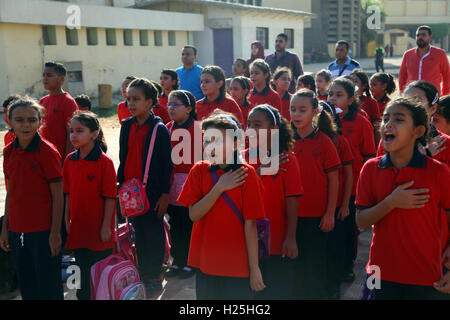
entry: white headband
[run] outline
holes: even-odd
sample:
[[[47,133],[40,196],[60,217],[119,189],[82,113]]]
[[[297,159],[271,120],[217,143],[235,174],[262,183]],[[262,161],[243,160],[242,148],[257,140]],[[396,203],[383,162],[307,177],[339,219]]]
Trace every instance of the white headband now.
[[[436,93],[436,95],[431,105],[434,105],[436,102],[437,104],[437,102],[439,99],[439,93]]]
[[[233,118],[228,115],[220,115],[217,117],[225,119],[229,121],[235,126],[236,130],[239,130],[239,127],[237,123]]]
[[[274,121],[274,125],[278,125],[275,114],[273,112],[267,105],[262,105],[260,106],[269,111],[272,116]]]
[[[191,105],[191,102],[189,97],[186,93],[185,91],[181,91],[185,96],[187,98],[189,106]]]

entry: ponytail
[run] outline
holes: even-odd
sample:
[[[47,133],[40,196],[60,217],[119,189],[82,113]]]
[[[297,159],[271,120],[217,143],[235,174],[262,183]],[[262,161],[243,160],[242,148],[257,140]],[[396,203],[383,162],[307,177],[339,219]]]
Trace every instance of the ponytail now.
[[[74,121],[75,120],[79,122],[83,125],[87,127],[91,132],[96,131],[98,131],[98,135],[95,141],[95,144],[99,146],[105,154],[107,151],[107,146],[102,129],[96,115],[94,113],[90,112],[79,112],[74,115],[70,121]]]
[[[390,95],[395,92],[396,88],[395,79],[393,75],[388,73],[384,73],[378,72],[380,73],[376,73],[369,79],[375,79],[383,84],[386,84],[386,94],[389,95]]]

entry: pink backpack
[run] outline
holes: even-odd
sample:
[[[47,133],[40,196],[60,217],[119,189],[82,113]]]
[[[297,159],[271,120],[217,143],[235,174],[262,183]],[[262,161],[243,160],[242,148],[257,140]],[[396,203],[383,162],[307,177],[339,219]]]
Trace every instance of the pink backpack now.
[[[138,264],[135,245],[133,241],[133,226],[129,223],[127,218],[126,223],[116,226],[115,235],[116,245],[114,253],[123,256],[124,258],[133,262],[136,267]]]
[[[140,280],[139,274],[133,262],[125,259],[119,255],[111,255],[93,265],[91,269],[91,300],[146,300],[145,286]]]

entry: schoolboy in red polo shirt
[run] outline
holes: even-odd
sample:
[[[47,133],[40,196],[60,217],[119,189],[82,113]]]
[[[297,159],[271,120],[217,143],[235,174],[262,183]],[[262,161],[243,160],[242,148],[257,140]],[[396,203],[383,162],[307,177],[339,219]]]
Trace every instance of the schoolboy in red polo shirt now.
[[[179,198],[178,202],[189,208],[189,214],[194,223],[189,254],[188,265],[199,269],[196,278],[196,292],[198,300],[211,299],[253,299],[252,290],[259,291],[265,288],[258,264],[256,221],[265,217],[261,188],[261,184],[255,170],[249,165],[236,162],[239,156],[236,150],[232,138],[226,136],[226,130],[240,130],[237,119],[230,114],[221,114],[217,112],[201,124],[204,130],[217,129],[224,135],[223,139],[218,139],[216,147],[222,149],[222,159],[214,159],[213,165],[208,161],[203,161],[196,164],[191,170]],[[234,163],[226,164],[226,153],[234,152]],[[243,217],[243,222],[231,208],[230,203],[232,201]],[[225,194],[231,200],[228,204],[225,199]],[[218,183],[214,183],[214,175],[217,175]],[[209,145],[209,140],[205,141],[205,148]]]
[[[65,80],[66,70],[64,66],[60,63],[46,62],[43,75],[43,83],[45,90],[49,90],[49,95],[42,98],[39,102],[47,110],[43,120],[44,124],[41,130],[42,137],[56,146],[61,155],[62,159],[73,150],[73,148],[69,140],[69,134],[68,123],[72,116],[78,109],[78,105],[69,93],[63,91],[62,86]]]
[[[296,235],[298,208],[298,199],[303,193],[299,166],[293,154],[289,152],[292,147],[292,132],[289,125],[276,109],[267,105],[261,105],[254,108],[251,112],[248,119],[248,128],[255,130],[257,140],[249,139],[251,147],[243,152],[246,161],[254,167],[264,186],[264,203],[266,215],[270,222],[270,256],[261,262],[263,277],[267,288],[257,294],[256,299],[268,300],[287,300],[292,299],[293,263],[298,254]],[[273,157],[280,157],[280,166],[276,173],[269,175],[261,171],[261,163],[257,155],[268,149]],[[266,142],[259,134],[260,130],[272,130],[279,129],[279,148],[282,152],[273,149],[269,133]]]
[[[130,83],[137,78],[133,76],[127,76],[122,83],[121,87],[121,91],[123,99],[125,99],[125,100],[119,103],[117,107],[117,111],[118,117],[120,124],[122,124],[122,121],[127,118],[132,117],[132,115],[130,111],[129,110],[127,100],[127,88]]]
[[[416,145],[427,135],[427,111],[420,105],[410,100],[400,98],[390,104],[384,114],[381,130],[383,143],[387,153],[383,156],[368,161],[363,167],[358,185],[356,204],[358,208],[357,223],[359,227],[364,228],[374,225],[370,255],[367,270],[368,274],[372,274],[371,266],[378,266],[372,277],[381,280],[381,286],[372,290],[372,298],[376,300],[405,299],[437,299],[441,297],[433,285],[442,278],[442,264],[441,257],[442,251],[441,230],[449,225],[442,225],[441,210],[450,211],[450,190],[441,182],[450,180],[450,170],[447,166],[421,154]]]
[[[0,239],[0,247],[6,251],[11,251],[13,260],[18,276],[21,295],[24,300],[50,299],[63,300],[63,294],[60,259],[61,239],[60,233],[63,207],[62,182],[61,156],[54,146],[40,137],[37,131],[41,124],[41,114],[44,110],[35,100],[24,98],[15,101],[9,108],[9,122],[17,136],[14,142],[5,147],[3,168],[5,175],[9,181],[5,207],[5,216]]]

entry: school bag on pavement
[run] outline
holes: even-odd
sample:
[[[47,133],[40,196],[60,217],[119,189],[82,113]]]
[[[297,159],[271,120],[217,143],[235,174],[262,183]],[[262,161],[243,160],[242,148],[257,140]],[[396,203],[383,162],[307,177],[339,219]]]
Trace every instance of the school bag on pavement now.
[[[270,224],[269,219],[265,218],[263,219],[257,220],[258,249],[258,255],[260,261],[265,259],[270,256]],[[224,191],[221,196],[229,206],[242,223],[244,226],[245,222],[242,214],[233,202]],[[218,177],[216,172],[213,172],[212,175],[214,183],[215,185],[218,181]]]
[[[124,224],[117,225],[115,231],[115,235],[116,245],[114,249],[114,254],[120,255],[124,257],[124,258],[133,262],[136,267],[138,263],[136,252],[136,249],[134,241],[134,230],[132,225],[128,221],[126,218]]]
[[[148,151],[143,181],[136,178],[132,178],[125,181],[120,188],[118,193],[120,205],[120,211],[124,217],[135,217],[146,213],[149,209],[149,203],[146,191],[146,187],[148,178],[148,174],[156,137],[158,127],[164,125],[158,121],[154,126]]]
[[[145,286],[140,280],[139,274],[137,269],[133,262],[124,258],[120,255],[115,255],[113,254],[91,266],[91,300],[146,300]]]

